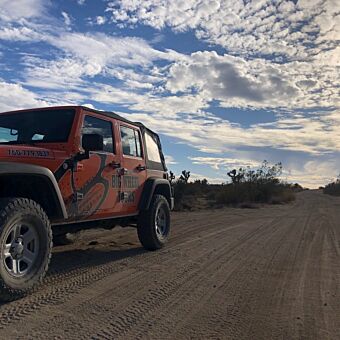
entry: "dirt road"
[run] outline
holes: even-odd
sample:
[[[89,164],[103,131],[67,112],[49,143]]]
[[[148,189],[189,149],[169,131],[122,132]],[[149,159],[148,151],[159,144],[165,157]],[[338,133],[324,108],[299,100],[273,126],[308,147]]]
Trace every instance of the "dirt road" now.
[[[48,276],[43,286],[34,294],[21,300],[0,305],[0,338],[57,339],[132,339],[136,338],[173,339],[192,338],[209,339],[340,339],[340,199],[326,196],[318,191],[299,193],[297,201],[289,205],[267,207],[259,209],[226,209],[173,214],[173,229],[171,241],[165,249],[157,252],[146,252],[140,248],[134,229],[116,229],[112,231],[94,231],[83,233],[77,242],[70,246],[56,247]]]

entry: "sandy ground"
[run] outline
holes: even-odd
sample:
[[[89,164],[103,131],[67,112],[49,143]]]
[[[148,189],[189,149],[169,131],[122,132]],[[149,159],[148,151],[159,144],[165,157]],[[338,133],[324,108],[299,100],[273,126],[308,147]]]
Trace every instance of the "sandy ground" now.
[[[42,287],[32,295],[15,302],[0,305],[0,339],[133,339],[137,338],[174,339],[340,339],[340,199],[328,197],[317,191],[300,193],[297,201],[289,205],[264,207],[260,209],[226,209],[195,212],[173,213],[173,227],[171,241],[165,249],[157,252],[146,252],[140,247],[134,229],[115,229],[111,231],[95,231],[83,232],[75,244],[54,249],[54,254],[49,273]]]

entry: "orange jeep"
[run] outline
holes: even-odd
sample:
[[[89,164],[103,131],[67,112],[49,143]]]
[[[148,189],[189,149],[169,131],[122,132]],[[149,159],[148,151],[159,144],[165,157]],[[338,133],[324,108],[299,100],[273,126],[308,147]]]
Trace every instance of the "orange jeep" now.
[[[11,299],[25,294],[43,278],[47,270],[51,255],[52,239],[86,228],[122,226],[136,226],[140,242],[148,250],[160,249],[168,240],[170,229],[170,211],[173,207],[174,200],[158,135],[153,132],[140,123],[131,122],[114,113],[99,111],[79,106],[65,106],[15,111],[0,114],[0,289],[0,298]]]

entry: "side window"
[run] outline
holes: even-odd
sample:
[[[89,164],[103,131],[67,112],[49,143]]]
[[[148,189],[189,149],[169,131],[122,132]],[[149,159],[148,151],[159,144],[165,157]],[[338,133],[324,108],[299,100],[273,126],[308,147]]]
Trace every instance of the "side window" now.
[[[17,141],[18,139],[18,131],[16,130],[4,127],[0,127],[0,142],[6,142]]]
[[[84,122],[82,130],[82,135],[85,134],[99,134],[103,136],[103,151],[110,152],[112,152],[111,153],[115,151],[113,145],[113,135],[112,126],[111,122],[104,120],[91,116],[86,115],[84,119]]]
[[[153,162],[161,163],[161,159],[159,150],[158,145],[152,136],[151,136],[147,133],[145,133],[145,141],[147,153],[148,160],[152,161]]]
[[[120,127],[123,152],[124,155],[138,157],[142,157],[141,145],[140,136],[139,132],[134,129],[124,126]]]

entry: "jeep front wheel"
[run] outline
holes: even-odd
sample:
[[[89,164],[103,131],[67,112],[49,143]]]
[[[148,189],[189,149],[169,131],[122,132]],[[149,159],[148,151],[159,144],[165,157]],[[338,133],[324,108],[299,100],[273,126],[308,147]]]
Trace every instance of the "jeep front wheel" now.
[[[52,233],[50,223],[46,214],[39,204],[32,200],[24,198],[2,198],[0,201],[0,299],[5,300],[11,300],[23,296],[42,280],[47,271],[52,249]]]
[[[156,250],[162,248],[168,240],[170,232],[170,210],[168,202],[164,196],[160,195],[154,195],[151,203],[149,209],[140,213],[139,221],[137,230],[139,239],[144,248],[148,250]]]

